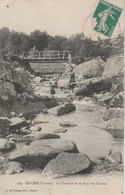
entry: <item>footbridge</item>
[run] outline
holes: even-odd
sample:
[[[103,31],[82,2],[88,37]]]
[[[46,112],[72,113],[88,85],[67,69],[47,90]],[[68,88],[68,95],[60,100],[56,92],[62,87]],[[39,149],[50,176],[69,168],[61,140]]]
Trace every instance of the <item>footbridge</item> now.
[[[71,59],[71,52],[68,50],[58,51],[60,50],[52,51],[41,51],[33,50],[33,49],[28,52],[23,52],[23,56],[22,54],[21,58],[24,62],[27,61],[29,62],[32,69],[38,74],[44,77],[46,75],[50,76],[51,78],[54,75],[62,75],[65,71],[65,67],[66,63],[70,63]]]
[[[28,51],[24,51],[22,56],[21,57],[22,60],[28,60],[30,62],[34,61],[35,63],[35,61],[38,62],[38,61],[41,62],[54,61],[58,61],[65,62],[72,56],[70,56],[72,52],[71,52],[68,50],[58,51],[60,50],[50,51],[43,51],[33,50],[33,49],[29,51],[27,52]]]

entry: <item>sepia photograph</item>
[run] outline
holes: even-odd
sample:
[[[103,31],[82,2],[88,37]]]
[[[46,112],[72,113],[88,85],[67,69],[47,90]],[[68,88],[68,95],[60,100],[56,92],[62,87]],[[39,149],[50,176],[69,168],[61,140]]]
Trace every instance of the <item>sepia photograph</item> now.
[[[19,194],[24,195],[77,195],[123,195],[124,161],[124,0],[12,0],[0,0],[0,195],[15,195]]]

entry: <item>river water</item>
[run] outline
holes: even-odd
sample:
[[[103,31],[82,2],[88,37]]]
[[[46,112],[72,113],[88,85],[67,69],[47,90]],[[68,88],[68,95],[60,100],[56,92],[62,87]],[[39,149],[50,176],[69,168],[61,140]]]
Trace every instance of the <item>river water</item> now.
[[[102,109],[104,109],[104,108],[100,106],[100,107],[90,102],[90,103],[83,101],[75,101],[76,109],[76,111],[72,112],[72,113],[61,116],[55,116],[51,114],[45,115],[41,115],[44,116],[44,120],[46,120],[50,122],[41,124],[42,130],[42,132],[46,133],[47,132],[53,132],[53,130],[60,128],[59,123],[65,121],[69,121],[74,123],[78,126],[67,128],[67,132],[65,133],[61,133],[59,134],[61,138],[67,139],[72,141],[76,144],[78,149],[80,153],[85,154],[89,156],[91,160],[97,160],[97,159],[106,157],[108,154],[113,145],[117,145],[120,149],[124,146],[121,140],[117,140],[112,137],[108,132],[97,127],[99,122],[103,119],[102,118],[100,114]]]

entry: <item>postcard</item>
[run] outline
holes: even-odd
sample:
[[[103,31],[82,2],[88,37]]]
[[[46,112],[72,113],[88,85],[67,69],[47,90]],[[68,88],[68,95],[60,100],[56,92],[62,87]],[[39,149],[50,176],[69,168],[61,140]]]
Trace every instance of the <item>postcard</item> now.
[[[123,195],[124,163],[124,22],[124,0],[10,0],[0,0],[0,107],[0,195],[77,195],[75,194],[84,195]]]

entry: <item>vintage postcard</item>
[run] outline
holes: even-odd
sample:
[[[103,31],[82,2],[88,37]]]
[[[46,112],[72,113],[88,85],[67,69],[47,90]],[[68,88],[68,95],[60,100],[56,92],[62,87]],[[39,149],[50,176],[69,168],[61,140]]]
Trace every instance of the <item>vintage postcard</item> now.
[[[123,190],[124,162],[124,20],[124,0],[12,0],[0,0],[0,195],[77,195],[120,195],[124,194]]]

